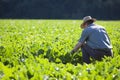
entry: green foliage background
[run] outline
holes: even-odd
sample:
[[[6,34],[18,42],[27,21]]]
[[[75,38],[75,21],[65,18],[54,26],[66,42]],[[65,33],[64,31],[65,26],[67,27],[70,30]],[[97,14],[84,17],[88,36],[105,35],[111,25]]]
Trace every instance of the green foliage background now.
[[[95,23],[105,26],[105,27],[111,39],[112,44],[113,46],[114,58],[111,58],[107,57],[103,59],[104,60],[100,62],[94,61],[92,61],[92,63],[88,65],[89,64],[82,63],[82,58],[81,60],[82,55],[80,51],[76,52],[76,54],[72,55],[69,54],[69,53],[75,45],[80,37],[81,35],[82,29],[79,27],[82,21],[78,20],[0,20],[0,79],[5,80],[119,80],[120,78],[120,61],[119,63],[120,58],[119,53],[120,55],[120,41],[119,43],[120,37],[120,21],[99,21]]]

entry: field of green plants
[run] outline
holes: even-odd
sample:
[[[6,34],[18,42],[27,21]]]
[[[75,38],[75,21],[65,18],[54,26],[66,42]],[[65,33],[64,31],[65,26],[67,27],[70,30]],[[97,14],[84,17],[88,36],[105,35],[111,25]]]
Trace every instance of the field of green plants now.
[[[109,36],[110,36],[113,47],[114,56],[113,58],[107,57],[104,58],[103,61],[92,61],[92,63],[91,64],[87,64],[83,63],[81,58],[82,54],[80,50],[73,55],[68,54],[70,53],[70,52],[78,41],[81,35],[82,29],[79,27],[82,21],[80,20],[2,20],[1,18],[0,23],[0,80],[120,80],[120,28],[120,21],[97,21],[96,23],[105,27],[107,31]]]

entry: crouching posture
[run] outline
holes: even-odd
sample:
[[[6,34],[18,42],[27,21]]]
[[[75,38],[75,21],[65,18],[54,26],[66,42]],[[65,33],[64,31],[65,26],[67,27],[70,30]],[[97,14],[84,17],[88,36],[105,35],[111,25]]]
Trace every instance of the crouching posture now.
[[[87,16],[83,18],[83,22],[80,27],[83,29],[81,36],[78,42],[74,48],[71,52],[72,54],[76,52],[80,47],[82,51],[82,56],[83,62],[88,63],[89,65],[90,61],[90,57],[96,60],[100,60],[98,61],[103,60],[101,59],[105,56],[109,56],[113,57],[112,49],[112,45],[111,44],[110,39],[104,27],[100,26],[101,25],[96,25],[94,22],[97,20],[95,19],[90,16]]]

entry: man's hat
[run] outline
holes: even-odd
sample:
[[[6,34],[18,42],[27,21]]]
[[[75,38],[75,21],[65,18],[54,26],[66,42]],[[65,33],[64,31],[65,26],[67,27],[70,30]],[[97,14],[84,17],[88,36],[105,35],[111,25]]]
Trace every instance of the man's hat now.
[[[90,17],[92,16],[85,16],[83,19],[83,23],[81,24],[84,24],[86,22],[91,20],[91,21],[95,22],[96,20],[97,19]]]

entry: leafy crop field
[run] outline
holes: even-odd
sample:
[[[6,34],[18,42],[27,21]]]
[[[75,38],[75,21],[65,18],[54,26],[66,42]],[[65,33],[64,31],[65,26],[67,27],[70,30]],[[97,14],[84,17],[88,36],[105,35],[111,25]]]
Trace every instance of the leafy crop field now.
[[[69,53],[75,45],[81,35],[82,29],[80,29],[79,25],[80,25],[82,21],[78,20],[0,20],[0,80],[120,80],[120,28],[120,21],[99,21],[95,23],[105,26],[105,27],[111,39],[111,40],[113,47],[114,56],[113,58],[107,57],[103,59],[104,60],[99,62],[97,61],[93,61],[91,62],[93,63],[89,64],[82,63],[82,58],[81,60],[82,55],[80,50],[73,55],[70,55]]]

